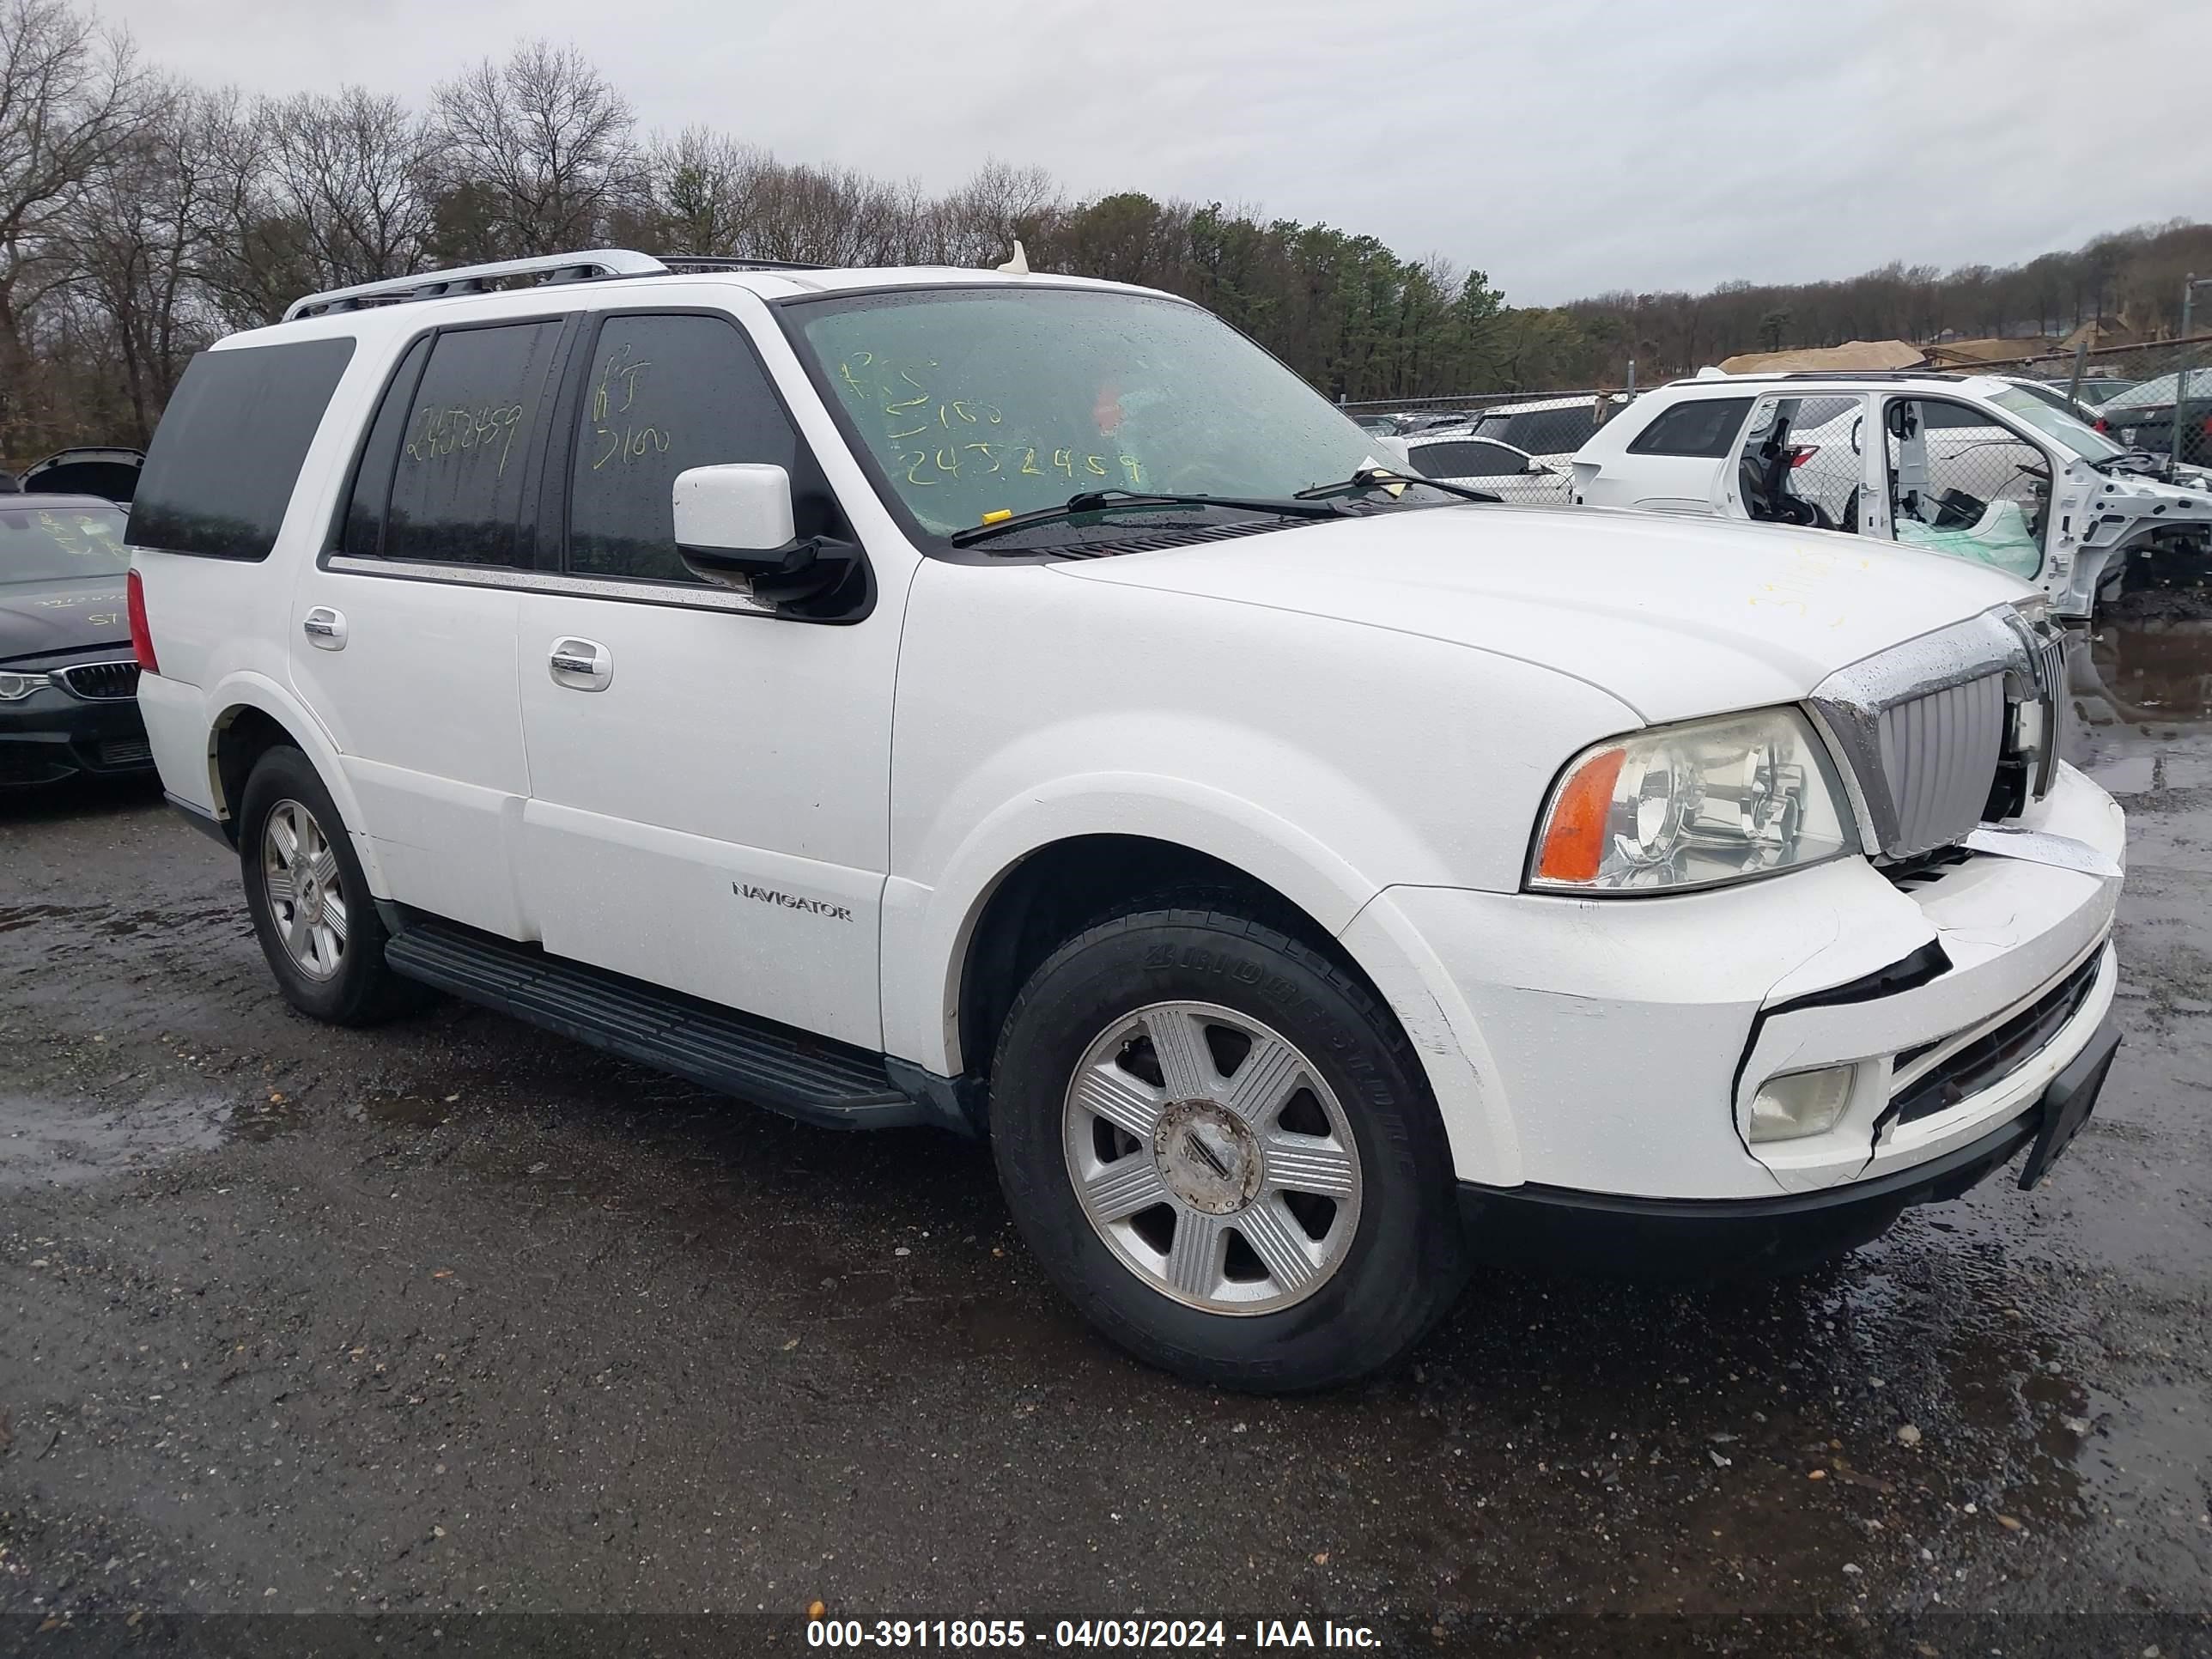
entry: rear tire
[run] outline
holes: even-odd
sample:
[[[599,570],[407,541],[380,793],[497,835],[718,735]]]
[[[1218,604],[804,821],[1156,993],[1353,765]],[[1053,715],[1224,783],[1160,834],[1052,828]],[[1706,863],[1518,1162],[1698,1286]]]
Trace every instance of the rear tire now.
[[[1450,1154],[1435,1104],[1404,1033],[1353,975],[1319,951],[1241,913],[1238,908],[1152,908],[1104,921],[1060,947],[1033,975],[1009,1012],[993,1070],[991,1127],[996,1165],[1016,1224],[1064,1293],[1111,1340],[1149,1363],[1209,1385],[1284,1393],[1337,1386],[1396,1362],[1451,1304],[1467,1275]]]
[[[286,1000],[306,1015],[341,1025],[371,1025],[424,1004],[429,994],[391,972],[383,953],[388,938],[339,811],[310,761],[296,748],[279,745],[264,752],[251,772],[242,797],[238,842],[245,893],[262,950]]]

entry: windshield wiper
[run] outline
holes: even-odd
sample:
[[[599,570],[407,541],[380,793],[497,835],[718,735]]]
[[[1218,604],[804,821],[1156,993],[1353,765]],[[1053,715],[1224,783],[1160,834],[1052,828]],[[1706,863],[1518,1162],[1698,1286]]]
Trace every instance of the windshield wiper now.
[[[1356,471],[1349,478],[1336,483],[1316,486],[1296,492],[1296,500],[1317,501],[1373,489],[1387,488],[1392,485],[1426,487],[1472,501],[1501,504],[1504,498],[1498,495],[1443,481],[1396,472],[1378,467],[1365,467]]]
[[[1310,519],[1342,517],[1342,509],[1316,501],[1300,499],[1248,498],[1201,494],[1142,493],[1115,489],[1077,493],[1059,506],[1042,507],[955,531],[947,538],[953,545],[963,547],[1030,526],[1062,520],[1082,514],[1112,510],[1182,506],[1214,507]]]

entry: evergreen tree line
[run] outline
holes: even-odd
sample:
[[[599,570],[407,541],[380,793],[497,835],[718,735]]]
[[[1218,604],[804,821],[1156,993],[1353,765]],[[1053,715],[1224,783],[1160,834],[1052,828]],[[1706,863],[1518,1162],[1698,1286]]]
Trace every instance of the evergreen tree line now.
[[[144,442],[191,355],[224,331],[271,322],[299,295],[443,266],[602,246],[841,264],[997,264],[1021,238],[1033,267],[1139,283],[1190,296],[1249,332],[1330,396],[1356,400],[1619,383],[1632,355],[1646,380],[1746,349],[1972,324],[1993,333],[2132,306],[2152,318],[2167,265],[2178,295],[2181,260],[2212,272],[2212,228],[2184,226],[2124,234],[2012,270],[1936,272],[1894,267],[1847,282],[1785,289],[1731,284],[1706,295],[1613,294],[1557,307],[1511,308],[1483,275],[1436,257],[1407,260],[1375,238],[1226,206],[1159,200],[1133,191],[1076,201],[1044,170],[993,161],[942,195],[848,168],[789,163],[734,136],[695,126],[672,136],[642,131],[625,96],[574,48],[531,42],[440,83],[422,108],[359,87],[273,99],[193,84],[145,61],[129,40],[64,0],[0,0],[0,455],[20,462],[71,442]]]

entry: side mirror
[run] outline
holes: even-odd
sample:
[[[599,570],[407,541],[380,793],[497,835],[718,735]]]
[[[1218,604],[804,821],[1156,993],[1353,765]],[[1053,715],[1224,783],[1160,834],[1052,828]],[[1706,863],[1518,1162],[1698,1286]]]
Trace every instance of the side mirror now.
[[[817,597],[836,586],[848,574],[859,550],[851,544],[820,537],[800,539],[796,535],[792,489],[786,468],[774,465],[731,464],[688,469],[677,476],[672,486],[674,537],[686,568],[704,580],[745,591],[752,597],[772,604],[789,604]]]
[[[1393,465],[1395,470],[1413,471],[1410,445],[1403,436],[1376,435],[1373,440],[1374,447],[1382,452]]]

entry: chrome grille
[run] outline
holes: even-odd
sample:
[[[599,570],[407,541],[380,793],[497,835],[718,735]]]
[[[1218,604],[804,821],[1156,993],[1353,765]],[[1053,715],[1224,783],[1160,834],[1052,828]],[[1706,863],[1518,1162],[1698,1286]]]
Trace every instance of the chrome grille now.
[[[135,696],[140,671],[135,661],[126,659],[77,664],[50,672],[71,695],[86,701],[128,701]]]
[[[2003,741],[2006,714],[2005,676],[2001,671],[1916,697],[1882,710],[1878,718],[1882,770],[1889,784],[1897,814],[1896,836],[1888,850],[1893,857],[1908,857],[1955,842],[1980,823]]]
[[[2068,640],[2064,632],[2053,628],[2036,636],[2036,663],[2039,699],[2042,706],[2042,751],[2038,757],[2031,783],[2031,794],[2037,799],[2048,793],[2063,745],[2063,722],[2070,711],[2067,693]]]
[[[2004,605],[1916,638],[1836,672],[1815,688],[1809,702],[1850,772],[1863,815],[1867,851],[1887,862],[1902,861],[1958,842],[1976,828],[1992,803],[2014,702],[2042,702],[2046,733],[2055,730],[2056,709],[2063,703],[2048,694],[2043,636],[2030,629],[2014,606]],[[2046,762],[2028,781],[2039,793],[2048,772]]]

